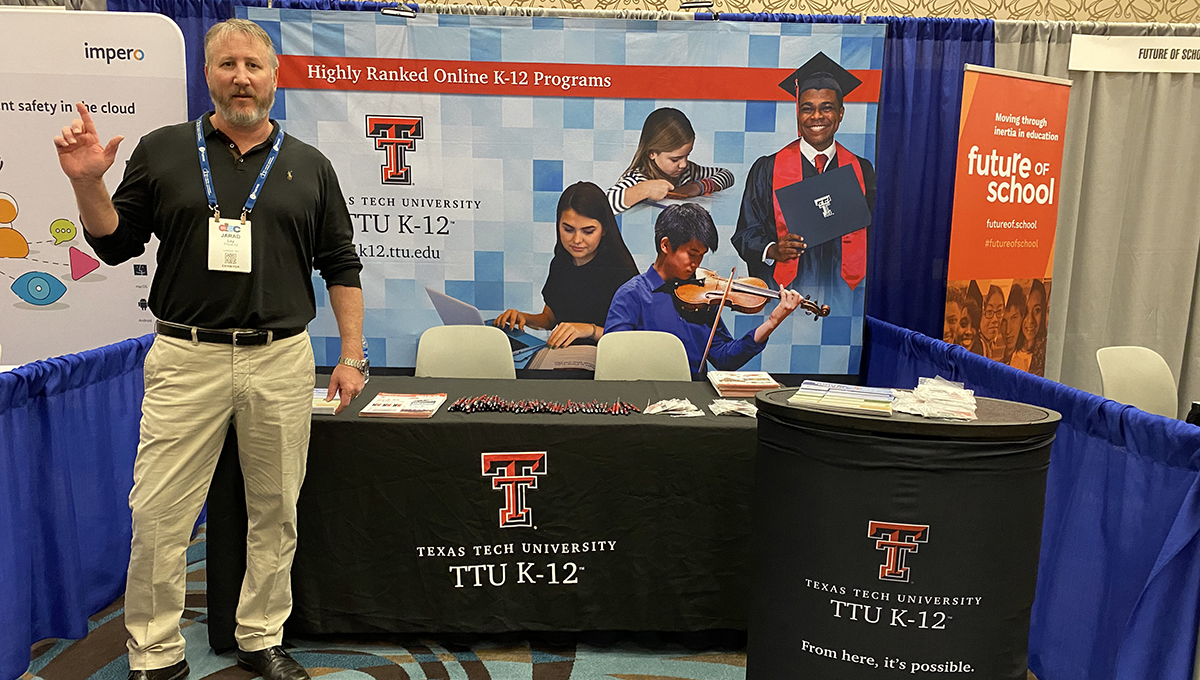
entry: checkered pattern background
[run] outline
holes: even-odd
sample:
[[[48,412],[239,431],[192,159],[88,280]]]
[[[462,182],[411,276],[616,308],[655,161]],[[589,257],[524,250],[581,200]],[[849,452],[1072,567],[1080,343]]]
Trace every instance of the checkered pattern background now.
[[[700,203],[712,212],[722,244],[704,263],[718,272],[745,268],[729,241],[736,224],[745,179],[752,162],[796,139],[794,103],[481,96],[280,89],[273,115],[293,135],[320,148],[335,166],[352,214],[372,215],[355,219],[357,244],[389,257],[364,256],[365,325],[373,365],[413,367],[418,336],[441,322],[423,288],[430,287],[477,306],[488,320],[507,308],[538,312],[555,237],[554,213],[560,191],[575,181],[590,181],[605,189],[617,181],[632,158],[644,119],[653,109],[667,105],[684,111],[698,134],[691,160],[730,169],[738,184]],[[280,54],[521,62],[796,67],[821,50],[849,70],[882,68],[883,26],[729,22],[667,22],[422,14],[410,20],[371,12],[326,12],[238,7],[238,15],[259,22],[276,41]],[[832,306],[832,316],[818,321],[798,313],[773,335],[765,351],[744,368],[784,373],[857,374],[860,362],[865,284],[852,291],[840,279],[830,289],[800,291]],[[406,158],[414,174],[412,187],[382,186],[379,175],[384,156],[364,134],[367,115],[423,116],[424,136]],[[877,104],[849,103],[836,139],[856,154],[874,161]],[[619,217],[624,237],[641,270],[653,263],[656,208],[638,206]],[[311,327],[317,364],[332,365],[341,348],[322,282],[314,277],[320,310]],[[480,201],[479,209],[440,209],[402,205],[413,199]],[[734,335],[741,335],[761,323],[761,315],[725,314]],[[448,220],[448,235],[437,235],[440,216]],[[393,248],[409,250],[409,257],[390,257]],[[401,215],[412,215],[400,234]]]

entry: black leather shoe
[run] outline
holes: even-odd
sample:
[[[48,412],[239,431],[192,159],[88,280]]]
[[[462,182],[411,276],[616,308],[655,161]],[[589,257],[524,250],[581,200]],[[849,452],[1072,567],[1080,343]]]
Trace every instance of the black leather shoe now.
[[[127,680],[182,680],[188,677],[190,670],[185,660],[165,668],[146,670],[131,670]]]
[[[310,680],[310,676],[301,665],[290,657],[281,646],[275,646],[256,652],[247,652],[239,650],[237,654],[237,663],[241,668],[258,672],[266,680]]]

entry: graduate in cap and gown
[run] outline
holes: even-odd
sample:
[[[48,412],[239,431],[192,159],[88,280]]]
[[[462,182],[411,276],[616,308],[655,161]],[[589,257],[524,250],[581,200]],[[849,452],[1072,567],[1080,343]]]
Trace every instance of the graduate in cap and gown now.
[[[775,191],[838,167],[851,165],[869,209],[873,212],[876,174],[870,162],[846,149],[833,138],[844,115],[843,97],[862,83],[822,52],[818,54],[780,82],[779,87],[796,97],[799,138],[774,154],[758,158],[748,174],[737,226],[731,240],[751,275],[764,279],[773,287],[785,287],[794,284],[802,290],[834,299],[836,290],[853,291],[866,276],[866,228],[861,229],[810,248],[804,241],[805,225],[787,225]]]

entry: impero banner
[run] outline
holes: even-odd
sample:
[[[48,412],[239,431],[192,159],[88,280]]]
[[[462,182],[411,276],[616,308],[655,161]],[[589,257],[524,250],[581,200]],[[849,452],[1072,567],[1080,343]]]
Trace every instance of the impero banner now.
[[[1062,160],[1070,82],[969,65],[965,72],[952,226],[943,340],[1036,375],[1044,375],[1047,327]]]
[[[52,139],[77,116],[75,102],[85,102],[105,142],[118,134],[126,137],[105,180],[111,192],[116,189],[130,154],[143,134],[163,125],[178,123],[186,117],[183,37],[175,23],[158,14],[69,12],[49,10],[3,10],[4,38],[0,43],[0,339],[4,364],[18,364],[92,348],[151,332],[153,319],[146,302],[154,267],[157,240],[148,244],[146,253],[115,268],[102,265],[84,242],[73,192],[59,166]],[[54,49],[47,49],[47,36],[53,36]]]
[[[734,22],[644,21],[419,14],[411,19],[364,12],[323,12],[238,8],[239,15],[260,23],[277,42],[281,59],[275,116],[292,135],[319,148],[334,164],[355,226],[355,240],[364,263],[365,327],[372,364],[414,367],[418,339],[424,330],[441,324],[490,321],[511,309],[533,316],[547,308],[579,304],[592,310],[601,325],[617,281],[549,275],[560,231],[559,199],[573,185],[586,181],[607,194],[634,164],[640,137],[652,111],[675,108],[694,134],[671,145],[691,148],[687,161],[717,176],[705,187],[713,192],[687,199],[710,211],[718,231],[717,250],[706,253],[702,266],[724,275],[763,266],[763,252],[739,253],[733,241],[751,167],[758,158],[775,154],[798,138],[796,100],[779,83],[820,52],[863,83],[847,95],[835,140],[855,156],[872,163],[884,34],[882,26]],[[744,368],[794,374],[857,374],[860,361],[865,282],[851,286],[811,251],[800,262],[824,263],[830,276],[809,275],[803,265],[792,287],[833,310],[821,321],[797,311]],[[633,258],[632,272],[645,272],[656,259],[655,219],[672,200],[633,200],[615,216],[620,236]],[[327,298],[310,327],[318,364],[334,364],[341,346]],[[735,338],[754,330],[773,309],[773,303],[757,315],[726,312],[722,318]],[[549,333],[534,329],[534,343]]]

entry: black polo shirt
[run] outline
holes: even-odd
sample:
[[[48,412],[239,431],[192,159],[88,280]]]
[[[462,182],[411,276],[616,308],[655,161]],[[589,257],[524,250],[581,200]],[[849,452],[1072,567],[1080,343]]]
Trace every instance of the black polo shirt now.
[[[354,245],[350,217],[332,165],[318,150],[288,134],[251,214],[251,273],[211,272],[207,266],[209,208],[200,169],[193,122],[156,129],[141,139],[126,165],[123,179],[112,199],[120,220],[116,232],[100,239],[84,234],[96,253],[106,264],[115,265],[142,254],[152,234],[160,240],[156,269],[148,299],[150,309],[160,320],[207,328],[237,328],[282,329],[305,327],[316,315],[311,271],[318,270],[327,285],[361,287],[359,273],[362,267]],[[209,123],[210,112],[202,118],[213,182],[223,218],[238,218],[280,128],[274,121],[271,137],[238,159],[233,141]]]

